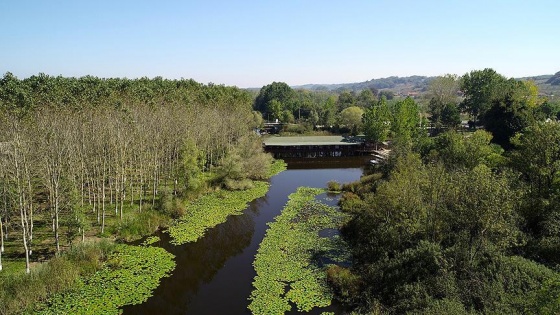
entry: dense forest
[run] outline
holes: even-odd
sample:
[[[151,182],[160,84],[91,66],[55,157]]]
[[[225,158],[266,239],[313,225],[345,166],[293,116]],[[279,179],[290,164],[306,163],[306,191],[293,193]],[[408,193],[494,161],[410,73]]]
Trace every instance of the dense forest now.
[[[434,83],[462,91],[464,98],[439,98],[434,93],[429,102],[431,108],[457,107],[474,121],[470,131],[457,131],[450,125],[437,129],[433,137],[427,137],[427,131],[420,125],[415,125],[418,130],[409,137],[395,137],[391,128],[383,135],[394,140],[391,157],[373,169],[358,182],[345,185],[341,208],[354,216],[342,229],[352,248],[353,264],[350,268],[333,267],[328,272],[328,276],[340,299],[359,313],[392,314],[553,314],[560,312],[560,228],[558,219],[560,214],[560,124],[557,120],[557,105],[540,96],[534,84],[503,77],[491,69],[468,72],[463,77],[445,76],[432,83],[431,90],[437,92]],[[388,126],[396,121],[388,119]]]
[[[5,269],[0,288],[0,313],[10,313],[10,309],[25,293],[20,284],[26,281],[19,278],[3,278],[11,274],[30,273],[31,265],[58,255],[65,249],[88,238],[104,237],[128,240],[147,235],[185,214],[184,201],[219,188],[234,190],[252,187],[251,179],[266,178],[272,158],[262,152],[261,143],[252,130],[259,123],[252,110],[253,99],[249,93],[234,87],[200,84],[192,80],[138,79],[102,79],[94,77],[69,78],[48,76],[41,74],[20,80],[8,72],[0,81],[0,236],[2,247],[0,254],[0,270]],[[63,271],[51,271],[46,281],[52,281],[54,273]]]

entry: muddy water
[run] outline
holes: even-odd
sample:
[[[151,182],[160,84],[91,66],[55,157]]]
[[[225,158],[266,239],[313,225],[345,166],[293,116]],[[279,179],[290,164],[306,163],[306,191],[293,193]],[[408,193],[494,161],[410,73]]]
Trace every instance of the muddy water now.
[[[336,160],[288,160],[288,170],[277,175],[270,180],[270,189],[266,196],[252,202],[241,216],[230,216],[227,221],[208,231],[205,237],[196,242],[178,246],[171,245],[167,234],[160,234],[161,240],[156,245],[164,248],[175,255],[177,266],[170,277],[164,278],[152,297],[145,303],[124,308],[124,314],[250,314],[247,308],[255,274],[252,264],[259,245],[263,238],[269,222],[281,212],[288,199],[288,195],[294,192],[299,186],[318,187],[326,187],[327,181],[349,182],[359,179],[362,173],[361,166],[366,164],[362,158],[340,158]]]

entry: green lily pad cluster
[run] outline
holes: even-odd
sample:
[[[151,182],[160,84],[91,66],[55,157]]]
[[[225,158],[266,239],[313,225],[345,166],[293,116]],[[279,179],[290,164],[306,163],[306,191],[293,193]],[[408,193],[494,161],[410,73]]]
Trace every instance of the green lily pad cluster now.
[[[314,200],[317,195],[324,192],[323,189],[300,187],[297,191],[289,196],[289,200],[283,211],[270,226],[258,250],[254,264],[257,275],[253,283],[254,289],[251,295],[249,308],[253,314],[283,314],[292,309],[291,302],[295,305],[299,311],[309,311],[316,307],[325,307],[331,304],[333,295],[326,281],[326,274],[323,266],[318,263],[317,257],[325,255],[342,245],[340,237],[328,238],[319,237],[319,231],[329,228],[337,228],[346,217],[334,207],[328,206]]]
[[[152,291],[157,287],[161,278],[168,276],[175,267],[174,256],[161,248],[155,247],[144,247],[119,244],[109,258],[102,269],[86,279],[81,279],[76,287],[71,291],[55,295],[36,313],[43,314],[119,314],[123,311],[118,309],[124,305],[139,304],[144,302],[152,295]]]
[[[171,243],[177,245],[183,244],[196,241],[204,235],[206,230],[226,221],[228,215],[240,215],[250,202],[265,195],[269,189],[269,184],[264,182],[255,181],[253,188],[241,191],[231,191],[221,190],[203,196],[187,206],[184,216],[177,222],[170,227],[168,231],[172,238]]]
[[[150,236],[146,238],[146,240],[141,244],[144,246],[152,245],[153,244],[159,241],[160,241],[160,237],[156,236]]]

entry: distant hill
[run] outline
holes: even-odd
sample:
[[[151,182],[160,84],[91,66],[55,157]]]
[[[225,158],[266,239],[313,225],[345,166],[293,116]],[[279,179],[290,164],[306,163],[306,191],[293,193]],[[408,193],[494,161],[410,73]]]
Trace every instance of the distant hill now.
[[[551,85],[556,86],[560,85],[560,71],[553,76],[549,78],[546,82],[546,83]]]
[[[366,89],[389,90],[400,96],[415,95],[420,95],[426,92],[430,83],[435,77],[420,76],[416,76],[403,77],[393,76],[385,78],[373,79],[367,81],[354,83],[328,84],[310,84],[295,86],[291,87],[295,89],[302,89],[314,91],[326,91],[339,92],[347,90],[358,92]],[[543,75],[530,77],[516,78],[519,80],[533,80],[538,87],[541,94],[548,95],[556,95],[560,96],[560,71],[553,75]]]
[[[297,86],[293,86],[294,89],[302,89],[318,91],[336,91],[338,92],[346,90],[350,90],[356,92],[366,89],[372,89],[381,90],[385,89],[390,90],[398,94],[402,91],[415,91],[420,92],[425,91],[428,87],[430,81],[435,77],[417,76],[402,77],[394,76],[384,78],[374,79],[363,82],[354,83],[332,84],[310,84]]]

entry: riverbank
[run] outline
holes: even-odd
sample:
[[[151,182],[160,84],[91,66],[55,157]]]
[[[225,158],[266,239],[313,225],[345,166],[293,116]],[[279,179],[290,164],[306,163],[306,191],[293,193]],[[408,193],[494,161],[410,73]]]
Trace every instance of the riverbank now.
[[[80,251],[83,246],[89,247],[98,245],[87,242],[73,246],[67,253],[32,268],[31,275],[16,272],[13,267],[23,265],[11,260],[9,269],[0,274],[2,281],[0,288],[0,306],[3,314],[19,313],[25,311],[40,309],[42,313],[83,313],[92,309],[107,313],[119,313],[118,309],[124,305],[141,303],[149,297],[161,279],[174,269],[173,256],[161,248],[153,247],[122,245],[109,245],[119,249],[107,254],[99,255],[92,264],[97,267],[83,271],[79,269],[85,261],[71,259],[73,252]],[[145,211],[143,216],[137,216],[134,222],[125,220],[123,224],[107,230],[109,243],[113,243],[115,239],[124,239],[122,232],[132,230],[130,239],[135,239],[152,233],[163,226],[179,226],[190,231],[194,224],[198,227],[195,239],[201,237],[205,231],[226,220],[227,216],[243,210],[248,202],[264,195],[269,187],[266,182],[254,181],[252,190],[239,191],[218,190],[202,196],[186,205],[187,211],[181,220],[173,221],[171,217],[153,210]],[[53,286],[49,284],[51,278],[56,278],[61,271],[53,272],[60,262],[64,262],[63,273],[71,272],[69,277]],[[285,169],[287,164],[279,160],[273,163],[268,173],[269,178]],[[218,204],[221,210],[217,217],[215,209],[207,207],[209,203]],[[130,291],[134,287],[137,293],[123,296],[122,292]],[[145,245],[157,241],[150,237]],[[38,287],[40,292],[34,292],[30,287]],[[228,200],[231,202],[219,204],[220,200]],[[196,213],[188,210],[198,208]],[[85,299],[90,302],[79,302]],[[194,220],[186,219],[191,216]],[[22,294],[16,292],[27,292]]]

